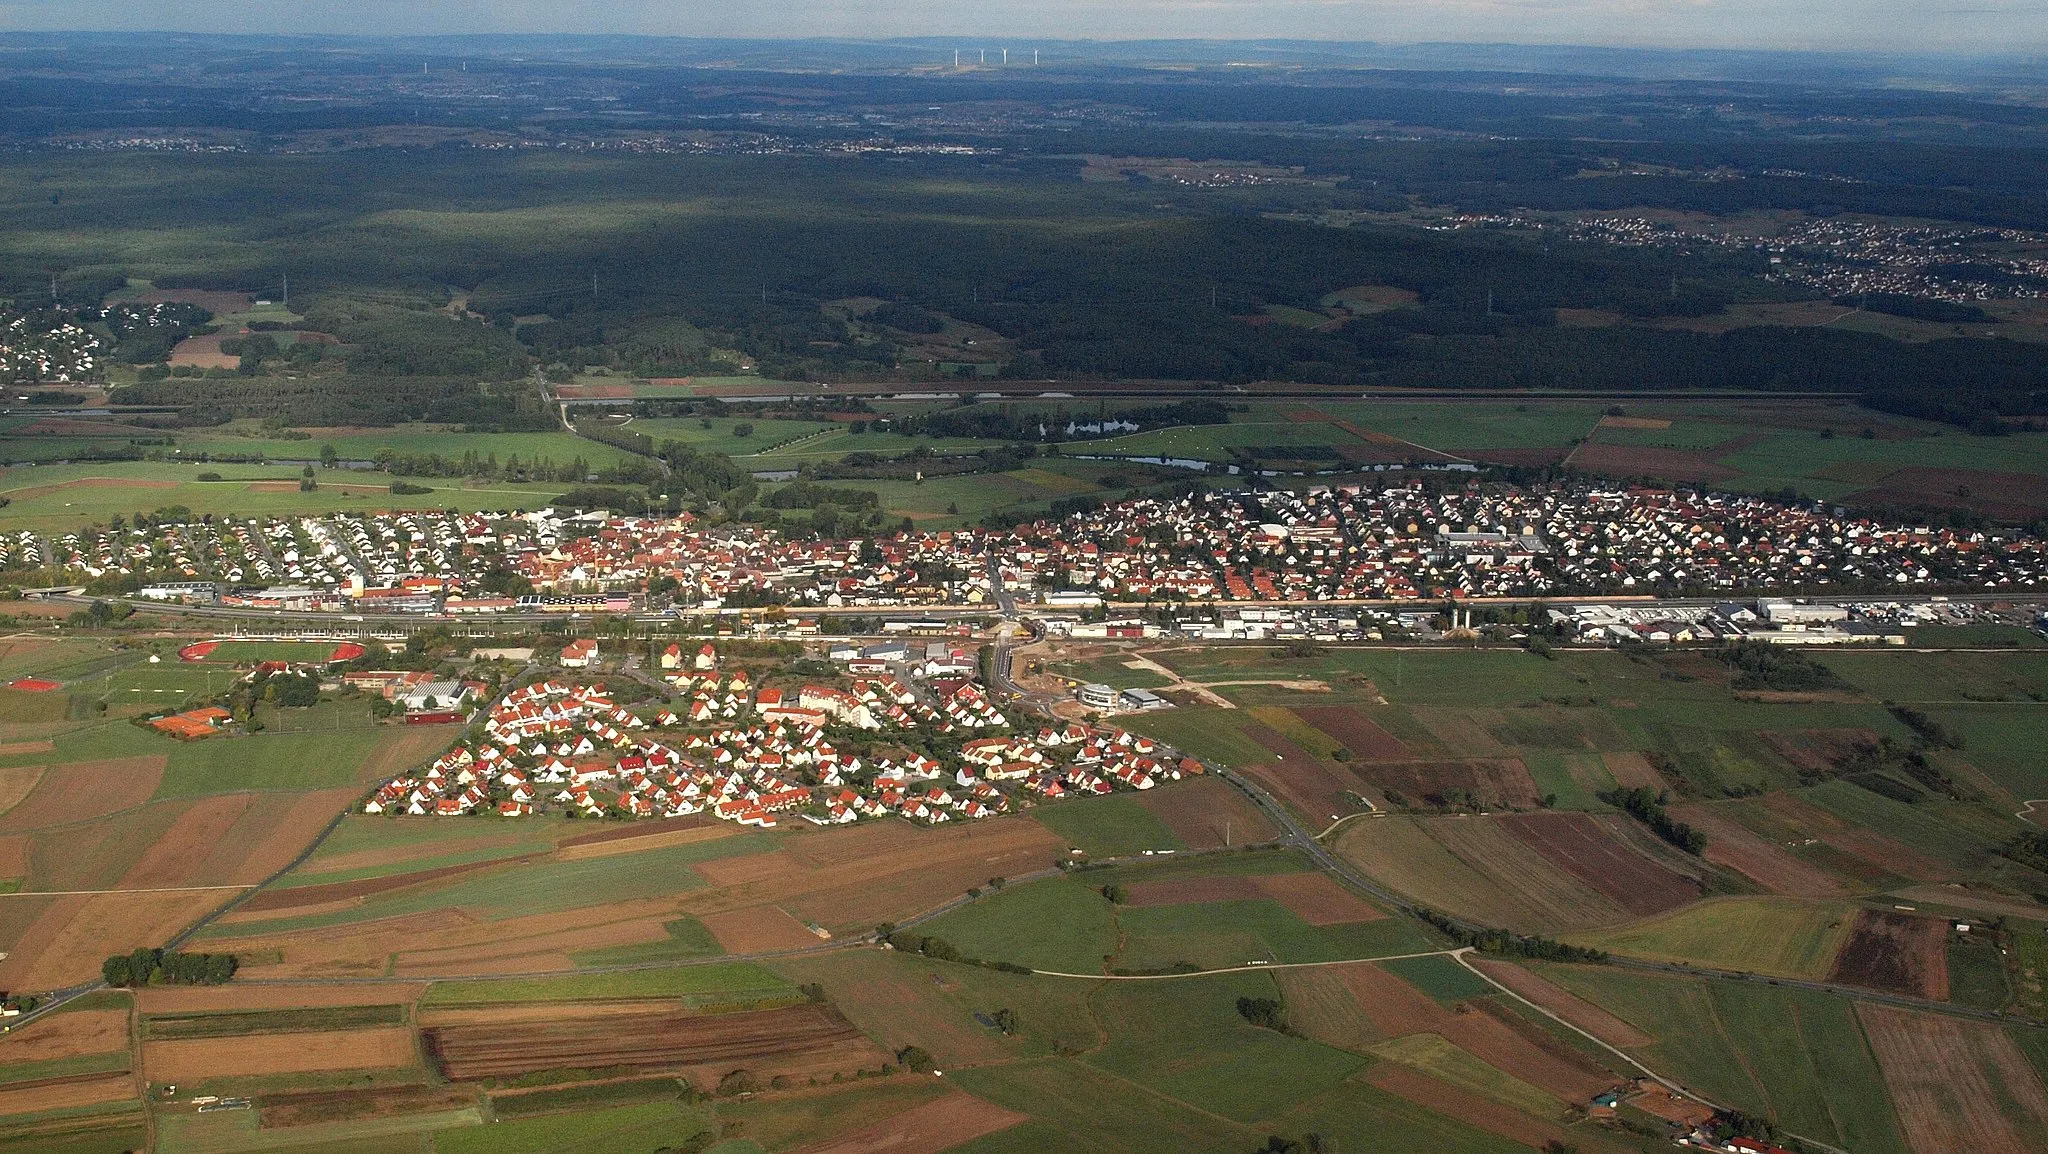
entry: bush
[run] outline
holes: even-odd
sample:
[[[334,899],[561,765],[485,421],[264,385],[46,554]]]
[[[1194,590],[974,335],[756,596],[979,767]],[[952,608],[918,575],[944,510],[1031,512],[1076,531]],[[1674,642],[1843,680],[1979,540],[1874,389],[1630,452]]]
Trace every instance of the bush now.
[[[1284,1032],[1286,1028],[1282,1013],[1281,1003],[1276,1000],[1267,998],[1239,997],[1236,1002],[1237,1012],[1249,1023],[1258,1027]]]
[[[921,1047],[914,1045],[909,1045],[896,1052],[897,1062],[906,1069],[915,1072],[928,1072],[934,1068],[934,1061],[931,1055]]]
[[[403,481],[393,481],[389,487],[389,492],[394,495],[407,496],[417,496],[430,494],[435,491],[430,487],[417,485]]]

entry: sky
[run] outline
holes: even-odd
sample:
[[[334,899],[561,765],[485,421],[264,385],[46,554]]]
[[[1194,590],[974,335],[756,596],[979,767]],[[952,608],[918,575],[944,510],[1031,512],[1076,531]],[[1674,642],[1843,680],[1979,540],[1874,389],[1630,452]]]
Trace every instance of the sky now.
[[[843,37],[950,36],[1017,39],[1296,38],[1395,43],[1460,42],[2048,55],[2048,0],[778,0],[770,4],[711,0],[0,0],[0,31],[105,30],[351,34],[614,33],[706,37]]]

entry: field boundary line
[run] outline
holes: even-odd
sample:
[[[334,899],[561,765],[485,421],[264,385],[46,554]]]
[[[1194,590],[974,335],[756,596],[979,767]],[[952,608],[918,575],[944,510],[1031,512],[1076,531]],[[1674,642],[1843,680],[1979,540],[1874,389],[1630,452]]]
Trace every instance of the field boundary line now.
[[[255,889],[260,887],[258,883],[123,889],[105,889],[50,891],[17,891],[9,893],[0,893],[0,898],[41,897],[48,896],[92,896],[130,894],[188,893]]]
[[[1354,958],[1295,963],[1260,963],[1183,972],[1155,974],[1085,974],[1035,969],[1030,974],[1081,980],[1129,980],[1136,981],[1185,979],[1240,972],[1259,972],[1344,965],[1355,965],[1453,955],[1456,950],[1431,951],[1363,958]]]

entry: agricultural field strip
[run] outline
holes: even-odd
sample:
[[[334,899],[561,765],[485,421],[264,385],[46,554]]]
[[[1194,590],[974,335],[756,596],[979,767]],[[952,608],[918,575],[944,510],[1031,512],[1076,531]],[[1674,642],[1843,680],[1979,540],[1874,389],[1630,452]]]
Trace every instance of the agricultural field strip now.
[[[1220,974],[1246,972],[1262,972],[1396,961],[1428,957],[1455,956],[1471,947],[1382,956],[1293,963],[1261,963],[1184,972],[1156,974],[1085,974],[1033,969],[1030,975],[1097,981],[1151,981],[1206,977]]]
[[[181,893],[238,890],[253,890],[259,888],[258,883],[149,888],[42,891],[38,890],[0,893],[1,898],[84,896],[127,894]]]
[[[1552,1010],[1536,1004],[1471,964],[1465,957],[1472,949],[1467,947],[1445,952],[1461,966],[1517,1002],[1534,1010],[1620,1059],[1677,1095],[1694,1099],[1718,1112],[1724,1112],[1726,1108],[1694,1092],[1659,1074],[1639,1060],[1572,1023]],[[1787,1135],[1815,1148],[1838,1154],[1849,1154],[1839,1148],[1812,1138],[1786,1131]]]

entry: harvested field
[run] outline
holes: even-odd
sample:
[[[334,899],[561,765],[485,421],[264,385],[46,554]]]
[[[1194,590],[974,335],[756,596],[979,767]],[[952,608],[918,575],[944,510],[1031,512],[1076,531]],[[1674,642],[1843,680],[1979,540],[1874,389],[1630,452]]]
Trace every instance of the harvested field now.
[[[43,1018],[0,1038],[0,1066],[128,1050],[130,1043],[128,1010],[109,1009],[70,1011]]]
[[[10,757],[33,753],[48,752],[54,750],[54,742],[48,739],[7,743],[0,743],[0,757]],[[5,800],[0,800],[0,809],[6,808]]]
[[[1183,782],[1169,789],[1154,789],[1136,795],[1137,804],[1156,816],[1191,849],[1256,844],[1272,840],[1278,834],[1270,821],[1242,793],[1219,778],[1207,777]]]
[[[1852,934],[1836,958],[1830,974],[1831,981],[1944,1002],[1950,994],[1946,959],[1946,924],[1941,920],[1890,911],[1860,910]]]
[[[1349,752],[1354,760],[1401,760],[1411,756],[1406,746],[1393,736],[1366,717],[1362,708],[1319,706],[1299,708],[1295,712],[1307,723],[1330,737]]]
[[[1377,880],[1427,906],[1523,932],[1557,932],[1564,928],[1608,925],[1627,920],[1627,911],[1563,873],[1527,846],[1504,831],[1495,819],[1394,817],[1356,821],[1337,839],[1337,851]]]
[[[50,826],[73,824],[143,804],[156,792],[168,761],[164,755],[151,755],[49,766],[38,784],[17,804],[0,816],[0,832],[18,832]]]
[[[53,989],[97,978],[104,958],[143,943],[163,943],[228,898],[224,893],[119,893],[55,898],[8,948],[9,956],[0,963],[0,989]]]
[[[2048,509],[2048,477],[2033,474],[1908,466],[1887,474],[1878,485],[1855,493],[1857,500],[1883,505],[1973,509],[1992,516],[2020,520],[2029,519]],[[1959,489],[1970,495],[1958,496]]]
[[[816,946],[821,940],[787,912],[775,906],[765,905],[745,909],[706,914],[700,919],[705,927],[730,954],[747,954]]]
[[[1488,879],[1487,907],[1502,912],[1507,919],[1496,924],[1561,928],[1614,924],[1630,918],[1629,908],[1580,879],[1518,836],[1506,818],[1448,818],[1427,820],[1422,828],[1450,853]]]
[[[172,887],[189,884],[198,864],[220,846],[228,830],[245,815],[255,800],[253,794],[230,794],[200,799],[190,805],[121,878],[119,888]]]
[[[25,877],[29,870],[30,852],[35,840],[27,835],[0,836],[0,879]]]
[[[740,833],[741,828],[732,823],[695,815],[676,820],[690,824],[679,826],[665,822],[660,824],[668,828],[639,829],[632,826],[598,835],[586,835],[561,843],[554,856],[559,861],[582,860],[718,839]]]
[[[729,1068],[765,1060],[857,1052],[864,1058],[873,1047],[833,1006],[801,1005],[771,1010],[705,1015],[674,1012],[608,1016],[594,1020],[558,1019],[549,1023],[489,1024],[429,1027],[421,1032],[427,1051],[449,1079],[517,1076],[552,1069],[627,1068],[650,1071],[713,1064]]]
[[[1649,763],[1645,756],[1638,752],[1602,753],[1602,765],[1617,784],[1624,788],[1649,788],[1659,790],[1666,789],[1670,785]]]
[[[1342,1049],[1360,1051],[1385,1038],[1366,1014],[1334,966],[1278,970],[1274,975],[1286,1004],[1288,1023],[1314,1041]]]
[[[901,829],[915,840],[909,845],[884,857],[843,858],[861,843],[854,838],[841,845],[830,834],[798,840],[788,852],[796,862],[830,862],[824,868],[806,868],[793,880],[797,888],[785,898],[768,885],[750,903],[728,893],[708,896],[724,907],[775,900],[800,920],[813,921],[837,931],[866,928],[932,908],[995,876],[1019,876],[1042,868],[1063,845],[1058,837],[1033,820],[999,819],[970,826],[958,823],[945,830]],[[684,910],[701,913],[706,908],[686,897]],[[850,873],[840,866],[857,863],[861,868]]]
[[[0,1085],[0,1116],[36,1113],[52,1110],[96,1106],[136,1099],[139,1095],[133,1075],[123,1072],[84,1074]]]
[[[152,1082],[197,1082],[210,1078],[398,1068],[416,1065],[417,1058],[411,1030],[402,1026],[372,1029],[147,1041],[142,1046],[143,1071]]]
[[[205,369],[234,369],[240,364],[240,356],[230,356],[222,351],[222,343],[230,334],[217,332],[211,334],[189,337],[179,342],[172,351],[169,361],[173,367],[187,366]]]
[[[320,852],[295,874],[317,876],[364,871],[381,871],[423,858],[437,857],[453,850],[511,849],[532,844],[536,839],[530,830],[508,823],[512,827],[478,836],[462,836],[459,841],[430,839],[411,844],[384,845],[332,854]],[[438,818],[422,817],[408,820],[426,822],[443,820]]]
[[[349,985],[345,984],[292,986],[274,985],[236,985],[228,987],[154,987],[136,991],[140,1010],[146,1014],[197,1013],[340,1007],[414,1002],[425,992],[425,984],[378,984]]]
[[[28,766],[20,767],[0,768],[0,814],[5,814],[17,805],[32,792],[44,773],[43,767]]]
[[[1669,807],[1673,817],[1691,825],[1707,837],[1706,861],[1733,869],[1775,894],[1800,897],[1825,898],[1842,896],[1848,891],[1841,881],[1826,871],[1790,853],[1748,829],[1720,816],[1712,806],[1699,803],[1683,803]]]
[[[263,966],[261,976],[273,978],[360,976],[386,973],[418,977],[528,972],[574,968],[568,953],[658,942],[668,937],[664,923],[676,918],[674,899],[657,897],[487,922],[463,910],[429,911],[312,929],[290,930],[219,942],[225,948],[244,953],[282,952],[283,963]]]
[[[306,912],[306,907],[319,907],[342,901],[359,905],[361,898],[503,865],[522,858],[508,857],[346,882],[268,890],[256,894],[236,910],[236,915],[272,914],[283,909],[299,913]],[[253,920],[239,916],[236,920]]]
[[[263,794],[223,838],[218,848],[194,869],[192,884],[251,884],[261,882],[288,866],[320,833],[337,814],[350,807],[360,794],[350,788],[299,794]]]
[[[1366,1080],[1373,1086],[1435,1112],[1530,1147],[1539,1148],[1550,1142],[1562,1143],[1567,1139],[1563,1129],[1555,1124],[1538,1120],[1516,1109],[1395,1062],[1375,1062],[1368,1070]]]
[[[1917,1154],[2021,1154],[2042,1149],[2048,1134],[2048,1093],[2020,1049],[2000,1027],[1864,1003],[1856,1008],[1881,1068],[1908,1143]]]
[[[1502,719],[1499,711],[1464,708],[1428,707],[1415,706],[1409,709],[1410,714],[1419,722],[1445,751],[1456,757],[1492,758],[1509,756],[1511,751],[1489,728],[1498,725]]]
[[[1243,771],[1257,778],[1284,802],[1308,819],[1312,827],[1338,819],[1357,808],[1342,796],[1346,793],[1359,793],[1366,788],[1363,782],[1347,771],[1314,761],[1304,752],[1299,760],[1289,758],[1280,762],[1241,767]]]
[[[932,969],[894,952],[850,949],[776,963],[777,973],[791,980],[821,982],[847,1017],[886,1050],[917,1043],[944,1063],[975,1066],[1015,1056],[998,1034],[974,1022],[962,1001],[972,996],[957,983],[945,984]],[[1103,1042],[1078,988],[1050,990],[1052,997],[1041,1002],[1033,991],[1019,991],[1033,1002],[1019,1002],[1018,1013],[1026,1015],[1025,1030],[1091,1048]],[[1061,1007],[1057,1010],[1034,1012],[1027,1008],[1032,1004]],[[1008,978],[979,978],[981,982],[1004,983]],[[979,986],[975,988],[1006,989],[1004,985]]]
[[[1529,1001],[1552,1012],[1611,1045],[1624,1049],[1653,1044],[1656,1039],[1598,1005],[1581,998],[1522,966],[1499,960],[1468,957],[1468,960],[1485,974]]]
[[[1127,905],[1138,908],[1244,900],[1258,900],[1268,896],[1253,877],[1215,876],[1188,878],[1167,881],[1137,882],[1127,886]]]
[[[1582,1101],[1610,1086],[1614,1079],[1583,1058],[1544,1036],[1541,1044],[1533,1040],[1537,1028],[1520,1024],[1512,1026],[1485,1010],[1462,1004],[1455,1010],[1447,1009],[1407,982],[1374,964],[1333,967],[1376,1029],[1388,1037],[1433,1032],[1490,1065],[1567,1102]]]
[[[1357,1003],[1380,1033],[1388,1037],[1397,1037],[1411,1033],[1439,1031],[1451,1018],[1450,1012],[1414,986],[1374,963],[1325,967],[1338,974]]]
[[[1359,766],[1358,775],[1382,789],[1391,789],[1437,806],[1458,792],[1470,793],[1483,807],[1536,808],[1542,795],[1522,761],[1515,759],[1486,759],[1482,760],[1377,762]]]
[[[1504,818],[1501,823],[1517,837],[1583,883],[1640,917],[1675,908],[1700,897],[1698,885],[1625,848],[1588,816],[1581,814],[1545,813]]]
[[[1321,926],[1378,920],[1387,916],[1373,905],[1344,888],[1326,874],[1319,872],[1261,875],[1251,879],[1257,887],[1310,925]]]
[[[1890,837],[1851,823],[1790,793],[1771,793],[1762,800],[1768,811],[1787,822],[1799,833],[1814,838],[1839,851],[1866,863],[1883,874],[1920,881],[1945,881],[1954,879],[1956,870]]]
[[[1028,1117],[965,1094],[954,1094],[900,1113],[893,1118],[801,1148],[800,1154],[934,1154],[1027,1121]]]
[[[261,1095],[258,1101],[264,1130],[335,1122],[365,1120],[407,1114],[425,1114],[478,1106],[478,1095],[474,1089],[403,1085],[361,1090],[321,1091]]]
[[[1739,476],[1739,471],[1716,462],[1713,452],[1649,446],[1604,444],[1590,441],[1581,445],[1570,459],[1571,466],[1579,470],[1622,478],[1639,477],[1700,484],[1711,484]]]

